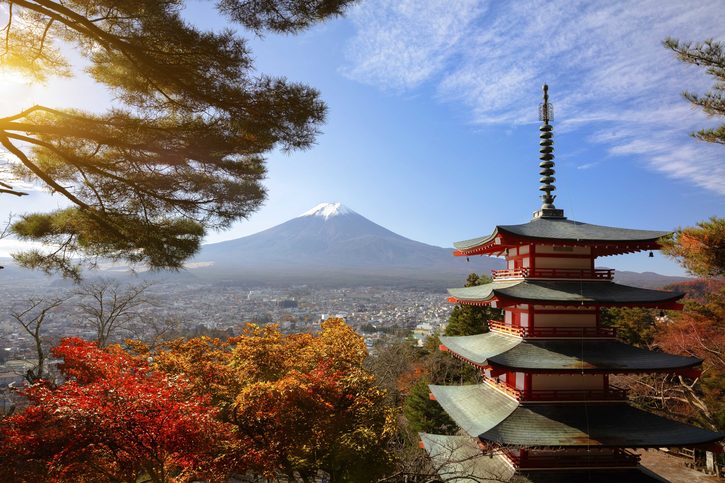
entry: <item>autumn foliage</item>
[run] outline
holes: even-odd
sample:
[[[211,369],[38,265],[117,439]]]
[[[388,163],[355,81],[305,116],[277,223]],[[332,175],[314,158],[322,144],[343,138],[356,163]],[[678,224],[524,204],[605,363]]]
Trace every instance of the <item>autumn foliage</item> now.
[[[708,220],[700,222],[695,226],[680,229],[670,238],[661,241],[663,253],[677,260],[687,271],[696,276],[703,277],[725,277],[725,219],[714,216]]]
[[[34,481],[135,481],[143,475],[156,482],[190,478],[195,475],[214,476],[223,462],[219,457],[231,431],[231,426],[215,418],[216,411],[205,398],[190,394],[188,383],[184,379],[156,371],[117,348],[102,350],[93,343],[70,337],[53,350],[53,355],[65,361],[60,368],[68,381],[56,387],[43,382],[29,387],[25,393],[31,404],[25,411],[3,421],[0,453],[3,481],[23,480]]]
[[[260,464],[253,469],[267,476],[281,473],[293,478],[308,479],[322,471],[335,481],[368,481],[387,467],[388,459],[385,443],[393,434],[395,425],[393,411],[386,403],[385,392],[376,386],[374,377],[362,367],[368,353],[362,339],[340,319],[330,319],[323,323],[320,335],[304,334],[282,335],[275,325],[261,327],[249,324],[241,335],[223,342],[214,339],[200,338],[178,342],[156,356],[157,364],[165,371],[187,377],[192,383],[195,393],[210,395],[222,412],[224,419],[235,426],[239,434],[247,435],[251,440],[251,448],[261,455]]]
[[[671,353],[702,358],[701,373],[698,378],[677,374],[658,374],[631,378],[630,396],[638,403],[688,422],[713,430],[725,431],[725,278],[725,219],[713,217],[694,226],[678,230],[673,237],[661,241],[664,253],[678,261],[687,271],[702,278],[672,285],[668,289],[686,293],[683,312],[673,311],[656,318],[653,312],[641,309],[609,309],[604,322],[617,327],[619,336],[628,342]]]
[[[670,322],[663,326],[655,339],[658,346],[668,352],[703,358],[702,373],[696,386],[683,381],[669,395],[676,404],[679,412],[707,427],[718,430],[725,430],[725,287],[721,283],[718,289],[715,284],[711,284],[713,291],[705,295],[702,301],[688,300],[684,312],[674,315]]]
[[[342,320],[327,320],[319,334],[282,335],[276,326],[259,327],[248,324],[242,335],[225,341],[203,337],[172,342],[152,356],[143,344],[132,342],[130,354],[117,346],[101,349],[96,344],[73,338],[65,339],[52,353],[63,360],[60,369],[67,381],[55,387],[43,381],[24,390],[30,404],[26,410],[3,421],[0,434],[0,478],[4,481],[115,481],[134,482],[141,478],[156,482],[193,480],[224,481],[233,475],[256,474],[271,477],[285,475],[292,481],[308,481],[323,473],[335,481],[368,481],[387,468],[386,442],[395,430],[394,417],[383,392],[362,365],[367,353],[363,341]]]

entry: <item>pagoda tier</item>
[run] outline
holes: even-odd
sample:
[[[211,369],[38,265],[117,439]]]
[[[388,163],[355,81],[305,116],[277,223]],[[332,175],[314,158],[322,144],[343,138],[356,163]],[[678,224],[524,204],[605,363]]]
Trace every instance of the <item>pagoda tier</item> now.
[[[548,281],[524,279],[520,280],[494,281],[483,285],[470,287],[449,289],[449,302],[473,305],[488,305],[501,308],[519,304],[599,306],[633,306],[672,309],[682,308],[675,302],[683,297],[683,293],[660,291],[627,286],[607,281]]]
[[[492,455],[492,457],[484,456],[473,438],[462,436],[449,436],[419,433],[421,444],[428,453],[434,468],[443,481],[450,482],[462,481],[491,482],[511,481],[515,471],[509,462],[500,454]]]
[[[587,224],[565,219],[563,210],[555,207],[553,139],[548,88],[544,85],[544,103],[539,107],[542,120],[540,143],[541,206],[528,224],[497,226],[491,235],[454,244],[457,256],[486,255],[505,256],[506,269],[493,271],[493,281],[484,285],[449,289],[449,302],[498,308],[503,310],[503,321],[489,321],[490,333],[461,337],[441,337],[441,349],[481,369],[482,384],[461,386],[430,386],[431,395],[470,438],[468,448],[460,456],[475,456],[475,449],[501,458],[511,466],[513,476],[497,480],[531,482],[602,481],[658,481],[637,468],[638,458],[627,449],[706,446],[722,439],[723,435],[648,413],[627,404],[627,391],[610,385],[610,374],[666,372],[696,378],[702,360],[634,348],[617,339],[614,328],[602,326],[602,307],[636,307],[681,310],[682,294],[615,284],[613,270],[596,268],[596,257],[661,248],[657,241],[669,233],[662,231],[635,230]],[[444,454],[433,445],[455,441],[427,434],[422,442],[434,460]],[[496,458],[491,458],[484,469],[498,468]]]
[[[557,448],[650,448],[706,445],[722,439],[722,434],[702,429],[667,419],[635,408],[626,403],[573,403],[527,404],[518,401],[489,384],[454,386],[429,386],[433,397],[464,432],[473,437],[477,437],[485,444],[493,444],[508,448],[546,449]]]
[[[614,480],[618,483],[660,483],[664,481],[643,468],[637,468],[638,455],[623,452],[619,453],[595,449],[587,451],[580,459],[586,461],[588,466],[597,469],[553,469],[566,458],[559,452],[544,454],[529,453],[523,460],[502,449],[486,456],[474,439],[464,436],[449,436],[420,433],[421,446],[428,452],[435,470],[444,482],[496,482],[507,481],[511,483],[610,483]],[[618,461],[625,462],[625,468],[613,468],[602,472],[600,467],[610,465],[614,460],[609,456],[621,456]]]
[[[449,351],[458,357],[480,368],[492,368],[494,372],[521,371],[528,373],[628,373],[675,372],[697,366],[703,361],[699,358],[674,355],[637,348],[615,339],[526,339],[495,331],[472,336],[440,337],[441,349]]]
[[[629,229],[595,225],[569,220],[563,218],[536,218],[527,223],[518,225],[498,225],[490,235],[454,243],[456,256],[486,255],[501,256],[508,250],[533,244],[545,245],[551,244],[561,247],[571,246],[590,247],[593,256],[603,256],[636,252],[638,251],[659,249],[658,240],[670,232]]]

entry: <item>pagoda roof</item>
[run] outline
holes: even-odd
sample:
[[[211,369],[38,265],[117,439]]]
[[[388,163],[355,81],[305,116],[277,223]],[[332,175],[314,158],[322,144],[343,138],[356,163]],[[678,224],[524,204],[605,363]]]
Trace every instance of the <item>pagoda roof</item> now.
[[[471,437],[456,435],[451,436],[419,433],[424,448],[429,455],[434,469],[444,482],[475,482],[482,483],[507,481],[511,483],[579,483],[584,481],[591,483],[610,483],[614,481],[621,483],[661,483],[667,481],[642,468],[620,469],[568,469],[522,470],[516,472],[500,453],[485,454]]]
[[[487,284],[470,287],[447,289],[451,297],[449,301],[459,303],[487,303],[494,300],[507,299],[518,302],[529,302],[533,303],[542,302],[546,304],[556,303],[569,304],[579,303],[586,304],[609,304],[616,305],[639,304],[663,304],[676,301],[685,295],[681,293],[647,289],[623,285],[607,281],[553,281],[525,280],[495,281]]]
[[[474,385],[444,386],[436,385],[429,385],[429,389],[437,401],[462,430],[474,438],[494,428],[514,412],[519,406],[519,402],[487,384],[476,384]]]
[[[424,448],[429,454],[433,467],[444,482],[494,482],[509,481],[514,475],[514,468],[499,454],[490,457],[479,448],[474,438],[463,436],[450,436],[425,433],[418,433]]]
[[[482,249],[481,253],[500,250],[502,244],[495,241],[500,237],[518,241],[510,244],[517,245],[527,241],[566,242],[573,244],[587,245],[592,244],[650,244],[671,233],[667,231],[640,230],[589,224],[563,218],[542,218],[533,219],[527,223],[515,225],[497,225],[490,235],[457,242],[452,245],[463,255],[472,254]],[[491,251],[485,248],[490,244],[496,245],[500,248],[490,247]]]
[[[461,386],[429,386],[435,398],[461,429],[472,436],[477,436],[482,440],[506,446],[549,448],[562,447],[595,447],[638,448],[692,446],[712,443],[721,439],[724,435],[667,419],[635,408],[626,403],[600,403],[596,404],[576,403],[560,403],[523,405],[488,384]]]
[[[634,347],[615,339],[522,339],[515,336],[493,332],[489,332],[484,334],[452,337],[440,337],[441,344],[451,351],[472,363],[481,366],[490,365],[529,372],[565,371],[604,372],[640,372],[683,369],[699,365],[703,361],[699,358],[674,355]]]
[[[514,348],[523,342],[521,338],[516,336],[494,331],[481,334],[465,336],[440,336],[441,345],[470,362],[479,365],[487,365],[487,359],[493,356],[504,353]]]
[[[510,480],[510,483],[579,483],[583,482],[592,483],[609,483],[613,482],[622,483],[668,483],[668,481],[643,468],[633,468],[631,469],[594,469],[527,471],[523,471]]]

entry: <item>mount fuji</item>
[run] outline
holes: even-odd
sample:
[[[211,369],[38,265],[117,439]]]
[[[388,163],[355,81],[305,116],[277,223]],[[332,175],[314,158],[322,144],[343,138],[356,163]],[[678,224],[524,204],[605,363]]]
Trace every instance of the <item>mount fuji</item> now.
[[[371,221],[340,203],[322,203],[297,217],[274,227],[252,235],[219,243],[204,245],[194,261],[201,269],[194,269],[193,273],[201,276],[205,272],[226,279],[257,281],[279,281],[313,283],[339,282],[367,284],[374,283],[397,283],[447,286],[460,285],[470,271],[488,275],[492,269],[503,268],[503,260],[487,257],[473,257],[470,264],[464,259],[452,256],[452,250],[415,241],[397,234]]]

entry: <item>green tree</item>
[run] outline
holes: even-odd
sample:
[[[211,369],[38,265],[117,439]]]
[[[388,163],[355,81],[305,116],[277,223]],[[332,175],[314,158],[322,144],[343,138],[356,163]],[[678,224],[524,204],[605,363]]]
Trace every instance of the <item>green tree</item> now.
[[[698,222],[696,226],[678,229],[674,236],[662,241],[662,251],[668,256],[675,259],[689,272],[693,275],[701,277],[721,277],[725,275],[725,219],[714,216],[707,221]]]
[[[452,310],[445,332],[445,336],[458,336],[473,335],[488,332],[488,320],[501,320],[501,311],[490,307],[458,304]],[[469,287],[486,284],[491,282],[490,278],[472,273],[467,277],[465,287]]]
[[[605,308],[601,310],[602,325],[615,328],[617,332],[617,336],[629,344],[646,348],[652,345],[658,329],[655,316],[656,314],[655,310],[646,308],[613,307],[611,308]]]
[[[411,428],[416,432],[431,432],[439,434],[454,434],[458,428],[455,422],[450,418],[437,401],[430,399],[429,384],[442,385],[450,385],[473,384],[480,382],[481,375],[478,369],[438,349],[440,342],[439,337],[434,335],[426,340],[425,351],[418,364],[420,374],[409,389],[403,405],[403,412]]]
[[[430,399],[429,380],[427,377],[422,377],[411,387],[410,392],[404,403],[403,412],[407,419],[411,428],[416,432],[426,432],[438,434],[454,434],[457,429],[457,425],[451,419],[438,403]]]
[[[85,60],[86,72],[115,96],[114,107],[103,114],[38,105],[0,119],[0,144],[16,161],[0,183],[0,193],[24,195],[12,187],[13,180],[26,178],[67,199],[69,207],[52,212],[25,215],[11,227],[18,238],[53,244],[59,248],[52,252],[28,251],[15,256],[19,264],[79,278],[80,261],[92,264],[98,257],[146,264],[153,268],[177,268],[198,249],[206,229],[224,228],[250,215],[264,199],[265,153],[277,148],[287,151],[311,146],[326,113],[317,91],[307,86],[255,73],[247,43],[230,30],[215,32],[199,30],[182,19],[183,0],[7,0],[0,14],[6,20],[1,35],[0,67],[17,71],[39,83],[51,76],[70,76],[74,73],[66,56],[71,48]],[[339,14],[354,0],[220,0],[216,6],[223,15],[259,34],[265,31],[296,32],[314,23]]]
[[[715,78],[715,83],[713,89],[701,96],[688,91],[684,92],[683,96],[694,105],[702,108],[704,112],[711,116],[725,116],[725,43],[717,42],[712,39],[697,43],[683,42],[673,38],[667,38],[664,42],[665,47],[673,50],[681,61],[699,66],[705,67],[708,74]],[[696,138],[707,142],[725,144],[725,123],[715,128],[699,130],[691,135]]]

